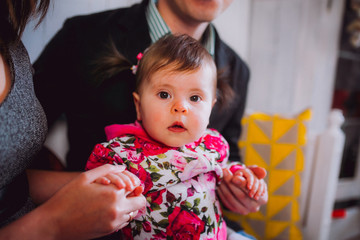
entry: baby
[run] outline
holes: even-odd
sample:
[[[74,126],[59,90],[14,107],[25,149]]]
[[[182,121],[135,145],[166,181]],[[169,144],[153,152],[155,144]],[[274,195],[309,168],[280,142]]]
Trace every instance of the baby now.
[[[138,176],[144,189],[143,193],[147,200],[146,209],[135,217],[122,231],[126,239],[226,239],[226,225],[222,217],[220,203],[216,195],[216,185],[220,184],[224,169],[229,169],[237,176],[241,176],[244,182],[255,177],[240,163],[228,163],[229,147],[225,139],[216,130],[207,128],[211,111],[217,99],[217,73],[215,64],[211,56],[198,41],[186,35],[166,35],[148,48],[140,61],[136,71],[137,87],[133,94],[137,115],[137,120],[134,124],[120,125],[112,125],[104,128],[109,142],[96,145],[87,163],[86,169],[91,169],[107,163],[125,165],[130,172]],[[251,196],[259,196],[264,195],[264,188],[251,184],[247,184]],[[115,176],[104,176],[99,182],[108,184],[123,180]]]

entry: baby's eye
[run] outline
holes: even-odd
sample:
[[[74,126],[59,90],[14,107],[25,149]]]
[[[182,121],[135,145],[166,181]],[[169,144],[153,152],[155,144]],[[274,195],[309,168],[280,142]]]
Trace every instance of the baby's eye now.
[[[201,100],[200,96],[196,95],[190,97],[190,101],[195,102],[199,102]]]
[[[168,99],[170,97],[169,93],[165,92],[161,91],[163,92],[159,92],[158,95],[161,99]]]

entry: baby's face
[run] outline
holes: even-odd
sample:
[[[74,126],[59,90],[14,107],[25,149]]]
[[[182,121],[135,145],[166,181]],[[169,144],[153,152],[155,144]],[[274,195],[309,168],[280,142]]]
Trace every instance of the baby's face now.
[[[201,68],[194,72],[173,72],[165,68],[155,73],[141,86],[140,93],[134,95],[138,118],[149,135],[154,139],[168,146],[175,147],[179,147],[197,140],[202,136],[208,124],[212,107],[215,102],[215,70],[211,68],[208,64],[203,64]]]

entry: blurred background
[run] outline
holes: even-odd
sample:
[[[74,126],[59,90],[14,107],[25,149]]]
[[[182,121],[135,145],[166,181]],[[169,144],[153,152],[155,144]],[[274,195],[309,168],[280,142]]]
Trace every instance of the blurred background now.
[[[232,4],[214,23],[222,38],[226,42],[248,63],[251,73],[247,104],[247,112],[259,111],[271,114],[278,114],[291,117],[308,108],[312,109],[312,118],[308,125],[308,134],[314,136],[325,131],[328,126],[328,118],[332,108],[341,109],[345,119],[341,127],[346,137],[343,151],[340,161],[340,171],[331,177],[337,179],[334,203],[335,208],[344,210],[344,215],[326,220],[330,232],[329,239],[360,239],[360,216],[359,206],[360,198],[359,142],[360,132],[360,0],[234,0]],[[49,12],[40,26],[34,30],[34,24],[29,24],[22,39],[29,52],[30,58],[34,62],[48,41],[61,27],[65,19],[74,15],[85,14],[132,5],[140,0],[54,0]],[[60,121],[50,134],[46,143],[60,159],[64,159],[67,152],[66,135],[66,122]],[[314,174],[313,169],[315,158],[307,160],[304,172],[308,175]]]

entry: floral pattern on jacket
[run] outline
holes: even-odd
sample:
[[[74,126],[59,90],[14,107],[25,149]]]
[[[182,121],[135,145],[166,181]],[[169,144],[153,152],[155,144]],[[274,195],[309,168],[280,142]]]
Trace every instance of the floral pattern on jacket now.
[[[225,239],[226,233],[226,227],[223,221],[220,206],[215,190],[222,177],[222,168],[226,166],[229,153],[229,147],[225,139],[216,130],[207,129],[204,135],[196,142],[177,148],[168,147],[150,139],[139,123],[127,125],[111,125],[120,130],[115,134],[119,137],[112,138],[109,142],[96,145],[86,165],[87,170],[92,169],[104,164],[125,164],[128,170],[138,176],[144,187],[143,193],[147,200],[146,209],[137,215],[129,225],[122,229],[123,235],[128,239]],[[107,132],[108,137],[112,135]]]

